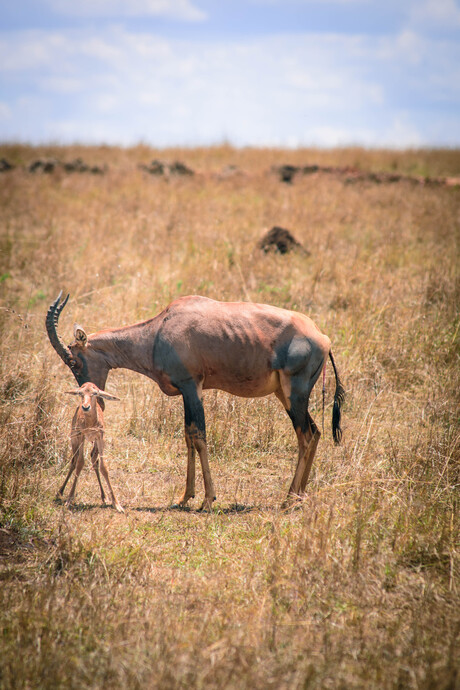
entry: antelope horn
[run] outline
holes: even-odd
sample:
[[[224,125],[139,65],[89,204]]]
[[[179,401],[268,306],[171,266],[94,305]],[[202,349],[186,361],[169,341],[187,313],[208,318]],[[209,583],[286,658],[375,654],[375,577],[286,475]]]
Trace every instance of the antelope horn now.
[[[61,290],[56,300],[51,305],[48,310],[46,318],[46,327],[49,339],[52,345],[65,364],[71,368],[73,367],[74,361],[71,353],[68,347],[64,345],[64,344],[57,332],[57,327],[60,314],[67,303],[70,294],[59,304],[62,294],[62,290]]]

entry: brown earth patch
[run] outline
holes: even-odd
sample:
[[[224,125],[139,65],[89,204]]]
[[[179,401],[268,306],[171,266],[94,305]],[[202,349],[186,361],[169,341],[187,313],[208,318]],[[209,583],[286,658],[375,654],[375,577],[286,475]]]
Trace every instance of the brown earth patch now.
[[[289,230],[283,228],[278,226],[274,226],[260,239],[257,246],[266,253],[270,251],[274,251],[283,254],[296,250],[306,254],[310,254],[292,234]]]

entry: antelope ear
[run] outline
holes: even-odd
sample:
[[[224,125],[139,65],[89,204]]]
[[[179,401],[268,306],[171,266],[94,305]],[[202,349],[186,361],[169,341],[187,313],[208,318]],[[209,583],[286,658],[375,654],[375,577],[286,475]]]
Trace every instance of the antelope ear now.
[[[83,328],[78,324],[76,322],[74,325],[74,337],[77,343],[83,347],[86,347],[87,343],[87,335]]]
[[[119,401],[121,400],[117,397],[107,393],[103,391],[99,391],[97,395],[102,398],[113,401]]]
[[[65,393],[73,395],[80,395],[80,389],[75,389],[71,390],[65,391]]]

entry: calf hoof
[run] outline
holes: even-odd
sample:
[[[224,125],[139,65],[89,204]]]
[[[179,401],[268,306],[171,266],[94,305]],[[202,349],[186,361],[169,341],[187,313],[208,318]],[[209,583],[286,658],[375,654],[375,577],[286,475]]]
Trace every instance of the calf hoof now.
[[[297,495],[292,494],[288,494],[288,495],[281,505],[281,510],[285,511],[295,509],[300,507],[302,501],[302,497]]]

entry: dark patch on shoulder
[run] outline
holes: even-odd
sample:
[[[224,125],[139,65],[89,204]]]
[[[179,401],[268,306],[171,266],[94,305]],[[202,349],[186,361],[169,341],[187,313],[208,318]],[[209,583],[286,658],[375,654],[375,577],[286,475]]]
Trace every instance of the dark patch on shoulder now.
[[[190,374],[188,370],[181,360],[173,345],[168,339],[164,337],[160,330],[155,338],[152,352],[154,368],[168,376],[173,386],[180,389],[181,383],[187,381],[191,378]]]
[[[274,370],[285,369],[289,349],[290,341],[286,341],[276,347],[273,359],[271,365]]]

